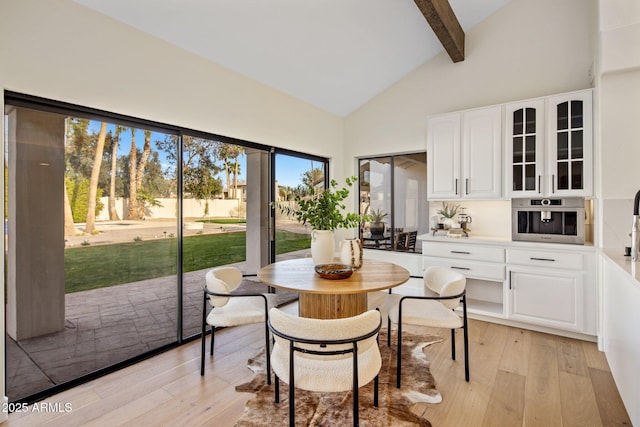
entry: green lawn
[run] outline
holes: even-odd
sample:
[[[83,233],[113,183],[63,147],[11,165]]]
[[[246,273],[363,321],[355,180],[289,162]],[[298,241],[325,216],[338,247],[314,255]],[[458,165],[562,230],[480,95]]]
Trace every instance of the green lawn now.
[[[65,291],[69,293],[176,274],[176,252],[177,240],[172,238],[108,245],[78,247],[65,249]],[[234,232],[184,237],[183,242],[183,260],[184,272],[197,270],[244,261],[246,250],[246,232]],[[310,236],[282,231],[276,233],[276,245],[278,254],[304,249],[310,247]]]

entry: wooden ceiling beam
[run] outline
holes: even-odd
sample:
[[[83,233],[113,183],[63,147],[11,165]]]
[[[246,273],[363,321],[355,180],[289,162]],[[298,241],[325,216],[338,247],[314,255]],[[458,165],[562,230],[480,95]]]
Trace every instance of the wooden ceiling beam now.
[[[464,60],[464,53],[465,35],[463,30],[448,1],[449,0],[414,0],[420,10],[437,36],[454,63],[459,62]]]

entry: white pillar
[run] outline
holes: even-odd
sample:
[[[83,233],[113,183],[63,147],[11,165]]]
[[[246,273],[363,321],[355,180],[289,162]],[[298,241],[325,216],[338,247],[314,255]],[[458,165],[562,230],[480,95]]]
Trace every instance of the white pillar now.
[[[269,162],[269,153],[259,150],[246,148],[247,162],[247,196],[246,219],[246,273],[255,274],[263,266],[269,264],[269,214],[270,210],[269,203],[269,187],[270,183]]]
[[[8,334],[17,341],[63,330],[65,321],[64,232],[64,182],[65,160],[64,145],[65,123],[62,115],[14,107],[9,112],[8,142],[9,146],[9,177],[8,181],[9,201],[6,326]]]

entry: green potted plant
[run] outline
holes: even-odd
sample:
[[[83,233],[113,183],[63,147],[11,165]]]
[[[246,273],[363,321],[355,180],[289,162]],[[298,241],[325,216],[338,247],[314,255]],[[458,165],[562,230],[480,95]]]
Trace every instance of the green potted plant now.
[[[373,209],[369,216],[370,220],[370,231],[372,236],[383,236],[385,229],[385,224],[383,220],[388,214],[380,209]]]
[[[278,208],[282,213],[292,217],[303,224],[312,226],[312,234],[311,251],[314,264],[324,264],[332,262],[334,254],[334,231],[339,228],[355,228],[362,222],[368,220],[368,216],[345,211],[346,207],[343,201],[349,196],[349,189],[357,179],[354,175],[345,179],[345,186],[338,188],[338,182],[332,179],[329,188],[319,191],[308,185],[308,196],[296,195],[295,200],[295,205],[278,204]]]
[[[455,222],[453,218],[457,215],[461,205],[452,203],[450,204],[446,202],[442,202],[442,207],[436,212],[444,218],[443,222],[445,227],[446,228],[450,228]]]

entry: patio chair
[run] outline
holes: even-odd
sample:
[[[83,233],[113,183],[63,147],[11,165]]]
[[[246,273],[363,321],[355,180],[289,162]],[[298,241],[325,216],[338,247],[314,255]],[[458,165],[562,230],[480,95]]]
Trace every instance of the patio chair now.
[[[272,307],[268,322],[275,339],[272,355],[273,370],[275,375],[275,402],[279,404],[279,384],[280,378],[289,385],[289,426],[295,426],[295,388],[315,392],[340,392],[352,390],[353,402],[353,426],[359,425],[359,387],[374,381],[374,406],[378,407],[378,376],[381,366],[381,357],[377,339],[381,324],[381,316],[379,311],[371,310],[353,317],[337,319],[317,319],[296,317]]]
[[[437,328],[446,328],[451,330],[452,359],[456,360],[455,347],[455,329],[463,328],[463,335],[465,359],[465,380],[469,382],[468,332],[467,327],[466,286],[466,276],[445,267],[428,267],[424,272],[424,286],[422,295],[403,295],[390,293],[387,300],[388,316],[388,338],[387,345],[391,346],[391,323],[397,323],[397,376],[396,387],[400,388],[401,378],[402,326],[407,324]],[[455,311],[462,303],[462,319]]]
[[[416,242],[417,244],[417,231],[412,231],[408,232],[401,232],[397,234],[395,239],[394,250],[400,251],[415,252]]]
[[[207,325],[211,326],[211,333],[210,356],[214,355],[215,328],[235,326],[247,324],[265,322],[265,344],[267,379],[267,383],[271,385],[269,341],[270,333],[267,325],[268,309],[274,305],[275,299],[275,294],[243,293],[234,292],[242,281],[242,273],[236,267],[218,267],[206,273],[203,293],[202,336],[201,353],[201,375],[204,376],[205,366],[206,329]],[[207,316],[207,302],[212,308]]]

